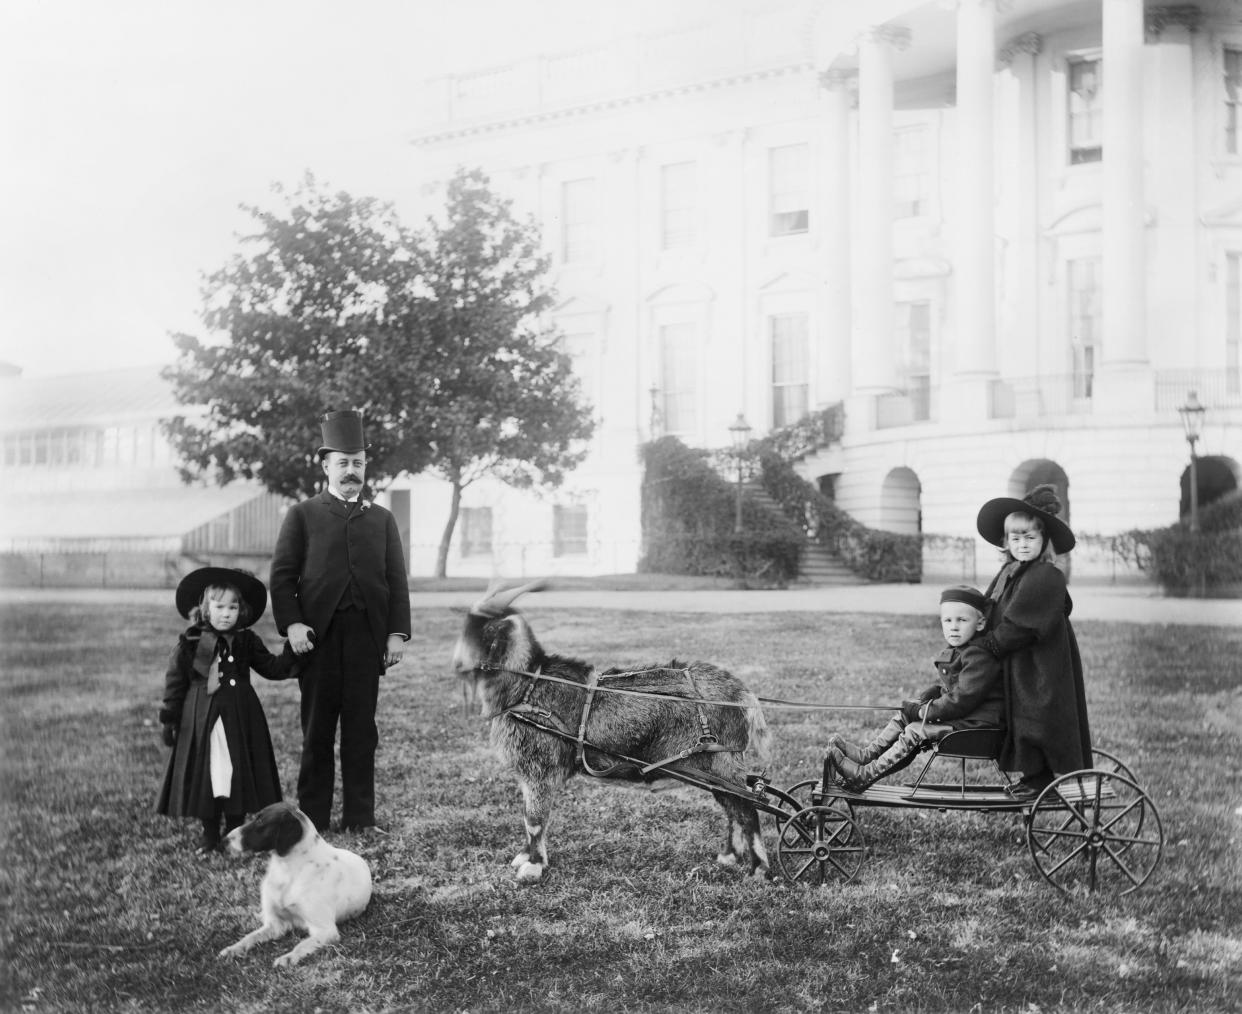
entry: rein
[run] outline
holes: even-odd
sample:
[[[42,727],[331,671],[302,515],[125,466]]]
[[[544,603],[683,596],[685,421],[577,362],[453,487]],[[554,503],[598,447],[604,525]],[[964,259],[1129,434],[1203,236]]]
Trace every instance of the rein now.
[[[511,669],[498,666],[480,665],[479,669],[487,672],[512,674],[532,680],[558,683],[582,689],[588,693],[588,699],[596,692],[647,697],[656,696],[672,701],[731,708],[750,708],[749,704],[743,702],[714,700],[695,697],[684,697],[606,686],[595,683],[594,671],[586,684],[538,672]],[[886,711],[897,710],[895,705],[858,705],[791,701],[773,698],[757,697],[759,705],[778,709],[810,711],[832,710],[837,711]],[[647,669],[608,674],[603,678],[619,678],[659,672],[682,673],[688,674],[688,670],[665,667],[656,667]],[[498,715],[484,716],[491,719]]]

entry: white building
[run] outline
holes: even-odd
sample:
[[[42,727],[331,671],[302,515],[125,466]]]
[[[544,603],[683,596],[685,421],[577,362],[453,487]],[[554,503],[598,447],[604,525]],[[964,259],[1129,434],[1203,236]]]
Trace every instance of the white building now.
[[[848,411],[844,440],[799,466],[863,524],[968,537],[982,501],[1052,480],[1064,491],[1075,530],[1100,535],[1172,524],[1184,510],[1189,453],[1177,410],[1193,389],[1207,409],[1197,468],[1204,501],[1237,487],[1242,467],[1242,13],[1234,0],[1160,6],[1136,0],[723,0],[711,23],[583,51],[554,54],[427,82],[412,140],[423,197],[434,208],[455,166],[478,166],[543,228],[561,301],[556,315],[601,420],[589,460],[562,490],[538,498],[488,484],[467,488],[449,573],[619,572],[634,569],[640,548],[638,446],[654,433],[675,433],[694,446],[722,446],[739,411],[761,433],[838,400]],[[429,574],[448,506],[447,487],[419,477],[412,482],[411,572]]]

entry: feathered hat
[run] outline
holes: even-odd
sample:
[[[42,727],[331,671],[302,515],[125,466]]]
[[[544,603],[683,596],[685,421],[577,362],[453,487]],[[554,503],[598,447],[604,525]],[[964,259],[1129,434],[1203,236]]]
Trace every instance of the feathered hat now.
[[[1005,544],[1004,520],[1012,513],[1023,513],[1039,518],[1044,524],[1045,531],[1056,553],[1068,553],[1074,546],[1077,540],[1068,525],[1058,517],[1063,507],[1055,489],[1051,484],[1041,484],[1032,489],[1022,500],[1006,497],[993,499],[984,504],[977,517],[977,531],[990,544],[1003,548]]]

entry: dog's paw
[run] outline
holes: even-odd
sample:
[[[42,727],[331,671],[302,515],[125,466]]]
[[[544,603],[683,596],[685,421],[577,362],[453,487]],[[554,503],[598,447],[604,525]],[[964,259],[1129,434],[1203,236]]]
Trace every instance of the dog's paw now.
[[[301,959],[302,955],[298,954],[296,950],[288,952],[277,957],[273,962],[273,967],[286,967],[296,965]]]
[[[234,944],[220,950],[217,955],[218,959],[224,959],[237,957],[244,953],[245,949],[238,944]]]

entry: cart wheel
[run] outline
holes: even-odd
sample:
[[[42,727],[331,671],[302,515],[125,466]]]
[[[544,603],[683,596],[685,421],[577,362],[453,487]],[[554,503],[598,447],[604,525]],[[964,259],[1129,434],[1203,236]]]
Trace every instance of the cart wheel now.
[[[1137,782],[1131,769],[1126,764],[1113,754],[1100,748],[1092,747],[1092,768],[1111,773],[1119,774],[1133,782]]]
[[[1162,852],[1163,833],[1156,807],[1133,780],[1110,770],[1091,769],[1073,772],[1056,779],[1041,793],[1027,819],[1028,846],[1037,868],[1046,881],[1067,894],[1104,892],[1125,896],[1143,885],[1154,871]]]
[[[816,779],[809,779],[796,784],[785,791],[784,795],[797,804],[792,808],[791,813],[795,813],[813,805],[812,791],[820,782]],[[845,797],[833,796],[824,801],[821,805],[837,809],[853,819],[854,813],[853,807]]]
[[[833,807],[825,806],[811,806],[794,815],[782,825],[776,851],[776,865],[788,882],[818,885],[833,881],[848,882],[854,879],[862,864],[865,854],[865,840],[859,827],[848,815]]]

